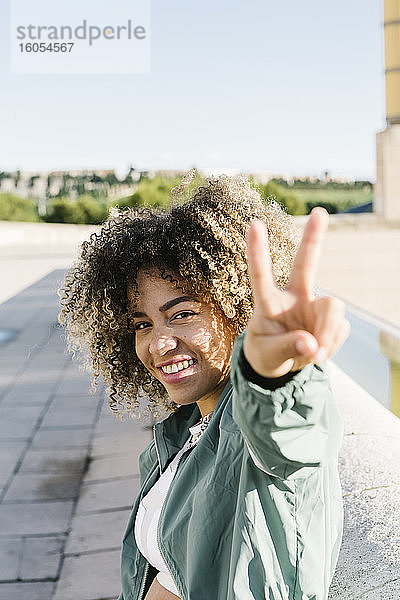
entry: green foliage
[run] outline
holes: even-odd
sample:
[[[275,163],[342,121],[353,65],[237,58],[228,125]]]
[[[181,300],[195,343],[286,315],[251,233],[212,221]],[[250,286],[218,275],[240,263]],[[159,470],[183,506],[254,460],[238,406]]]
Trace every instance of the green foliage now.
[[[22,198],[10,193],[0,193],[0,220],[15,221],[21,221],[36,222],[40,220],[38,214],[35,202],[31,199]]]
[[[290,184],[285,178],[273,178],[271,181],[283,187],[298,190],[350,190],[348,191],[363,190],[366,192],[372,191],[373,187],[373,183],[367,180],[343,181],[345,182],[328,179],[318,179],[307,177],[302,178],[296,178],[290,181]]]
[[[142,177],[134,194],[126,198],[114,201],[109,205],[113,206],[117,206],[121,208],[126,207],[134,207],[147,206],[152,207],[165,208],[169,205],[171,189],[179,183],[180,178],[168,178],[158,175],[153,178]]]
[[[270,180],[265,186],[261,186],[262,195],[266,199],[271,196],[284,207],[289,214],[294,215],[301,215],[305,214],[305,206],[301,199],[298,197],[296,193],[282,186],[277,184],[274,180]]]
[[[373,189],[369,182],[362,181],[358,182],[329,182],[326,184],[320,181],[312,183],[308,178],[301,180],[295,180],[294,185],[289,185],[286,180],[274,178],[270,180],[265,186],[261,186],[264,197],[273,196],[280,204],[284,206],[289,214],[294,215],[309,214],[313,207],[318,206],[324,207],[331,215],[372,201],[373,197]]]
[[[41,219],[38,214],[35,200],[21,198],[14,194],[0,193],[0,220],[31,221],[44,220],[48,222],[94,224],[102,223],[108,216],[109,206],[128,207],[150,206],[165,209],[169,206],[171,189],[180,183],[181,177],[168,177],[161,173],[151,178],[148,173],[142,172],[135,194],[109,203],[105,197],[107,190],[97,189],[85,192],[85,187],[88,182],[100,185],[102,180],[106,187],[118,183],[115,174],[107,174],[104,179],[93,173],[72,178],[69,174],[63,174],[62,195],[49,201],[47,215]],[[369,181],[339,182],[326,180],[297,179],[290,183],[282,178],[273,178],[265,186],[258,186],[264,199],[272,196],[292,215],[308,214],[314,206],[323,206],[331,213],[343,211],[351,207],[358,206],[372,201],[373,193],[372,185]],[[191,183],[184,190],[178,201],[184,201],[193,189],[201,185],[203,179],[197,172]],[[78,197],[73,201],[67,195],[73,192]],[[0,171],[0,180],[10,175]],[[32,187],[37,176],[32,176],[29,183]],[[133,183],[131,170],[126,179]],[[18,171],[13,177],[17,181],[21,177]],[[48,175],[48,184],[51,184],[51,175]]]
[[[83,215],[84,217],[84,223],[89,224],[98,224],[104,221],[108,216],[108,211],[107,206],[105,200],[97,200],[90,196],[80,196],[76,201],[76,205]]]
[[[297,195],[304,203],[307,208],[307,215],[314,206],[324,206],[330,213],[344,211],[349,208],[367,203],[373,201],[373,191],[366,186],[362,188],[357,187],[350,190],[342,189],[312,189],[296,190]],[[332,211],[328,208],[332,204]]]
[[[68,198],[58,198],[53,200],[48,208],[48,212],[44,219],[48,222],[68,223],[87,224],[98,224],[102,222],[107,218],[108,214],[107,206],[105,201],[97,200],[88,195],[77,197],[77,200],[71,200]]]

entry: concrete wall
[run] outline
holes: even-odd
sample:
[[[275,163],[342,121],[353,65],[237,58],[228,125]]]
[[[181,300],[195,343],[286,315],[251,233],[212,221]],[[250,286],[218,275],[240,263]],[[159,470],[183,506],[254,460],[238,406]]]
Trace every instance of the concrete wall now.
[[[331,364],[331,380],[344,420],[345,434],[340,456],[340,475],[342,484],[345,512],[344,534],[338,564],[329,596],[330,600],[352,600],[360,598],[368,600],[394,600],[400,597],[400,420],[382,406],[372,397],[333,364]]]

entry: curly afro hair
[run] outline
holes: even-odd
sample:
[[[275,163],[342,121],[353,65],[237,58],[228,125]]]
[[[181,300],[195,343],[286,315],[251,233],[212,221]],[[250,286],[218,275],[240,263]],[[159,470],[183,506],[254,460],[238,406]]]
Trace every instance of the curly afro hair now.
[[[139,416],[141,399],[146,399],[146,409],[156,418],[161,411],[174,412],[178,407],[168,396],[163,385],[148,372],[135,353],[135,333],[131,323],[127,289],[128,285],[137,293],[136,277],[140,269],[157,268],[163,278],[213,304],[223,312],[234,336],[245,329],[253,308],[252,293],[247,271],[246,254],[246,233],[251,220],[257,218],[267,224],[270,250],[275,280],[282,289],[287,283],[297,246],[297,235],[290,218],[274,199],[262,200],[257,188],[244,176],[210,178],[189,192],[190,174],[172,192],[171,204],[167,210],[146,208],[111,210],[108,220],[82,244],[80,257],[67,272],[64,283],[59,292],[62,308],[59,317],[60,323],[66,324],[69,350],[78,353],[85,366],[94,369],[94,387],[101,373],[109,392],[109,405],[116,416],[126,412],[133,416]]]

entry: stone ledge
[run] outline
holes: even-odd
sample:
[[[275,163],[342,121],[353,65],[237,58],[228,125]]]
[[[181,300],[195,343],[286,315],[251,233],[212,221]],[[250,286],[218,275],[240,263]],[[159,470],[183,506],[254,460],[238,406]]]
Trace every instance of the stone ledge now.
[[[0,221],[0,248],[15,251],[19,248],[29,247],[30,251],[34,253],[39,251],[46,254],[50,247],[52,252],[58,248],[59,252],[64,253],[69,249],[76,250],[78,245],[89,238],[92,233],[99,230],[99,225],[91,225],[56,223],[39,223]],[[374,213],[344,213],[330,215],[329,230],[344,229],[396,229],[400,229],[400,221],[389,221]],[[293,217],[295,224],[302,228],[308,219],[307,214]]]
[[[89,239],[90,234],[97,230],[99,226],[93,225],[70,224],[58,223],[37,223],[4,221],[0,221],[0,247],[5,248],[16,246],[22,247],[27,246],[33,249],[37,246],[46,245],[74,247],[85,239]]]
[[[337,214],[331,214],[329,220],[329,230],[352,229],[361,230],[378,229],[382,230],[387,229],[400,229],[400,221],[393,220],[389,221],[374,213],[339,213]],[[294,221],[299,227],[303,227],[308,219],[308,215],[295,216]]]
[[[330,591],[329,600],[342,600],[346,598],[364,598],[368,600],[392,600],[400,596],[400,449],[398,442],[400,435],[400,420],[387,410],[335,365],[330,363],[331,382],[344,419],[345,436],[340,455],[340,473],[343,489],[345,516],[343,540],[337,567]]]

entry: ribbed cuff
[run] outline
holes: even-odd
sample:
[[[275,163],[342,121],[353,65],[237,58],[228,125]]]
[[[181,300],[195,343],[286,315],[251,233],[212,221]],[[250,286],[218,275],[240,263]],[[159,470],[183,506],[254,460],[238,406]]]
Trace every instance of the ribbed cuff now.
[[[274,390],[284,386],[288,382],[300,371],[292,371],[278,378],[273,378],[263,377],[254,370],[247,360],[244,354],[243,347],[240,350],[238,363],[242,374],[247,380],[267,390]]]

